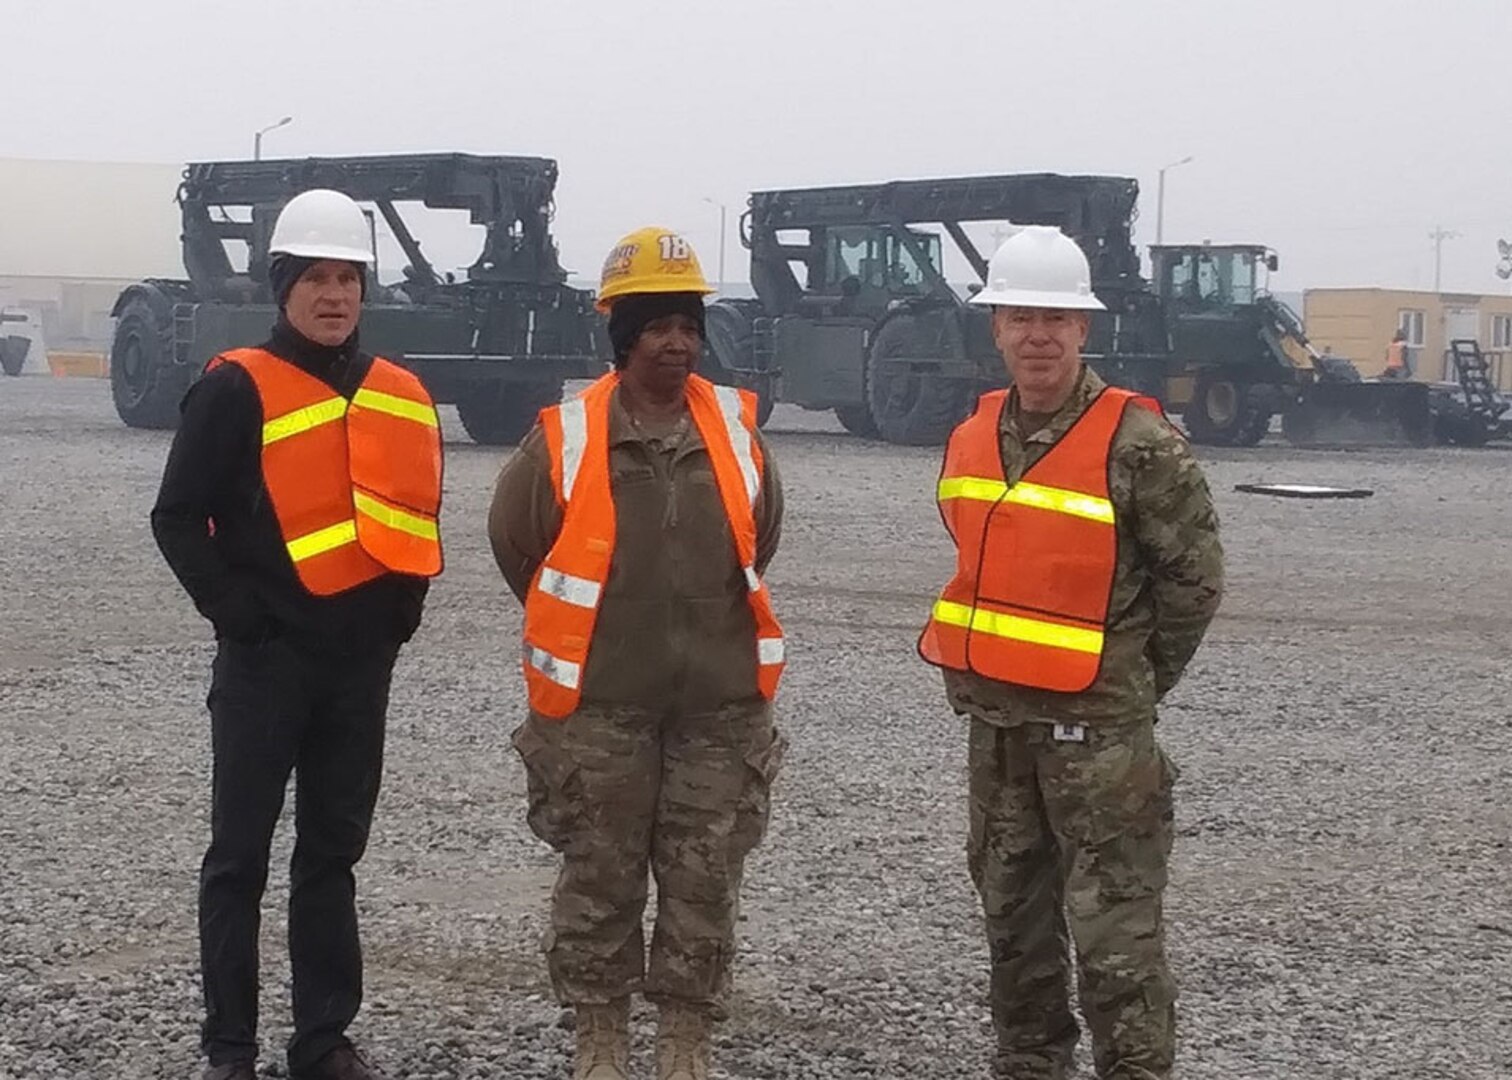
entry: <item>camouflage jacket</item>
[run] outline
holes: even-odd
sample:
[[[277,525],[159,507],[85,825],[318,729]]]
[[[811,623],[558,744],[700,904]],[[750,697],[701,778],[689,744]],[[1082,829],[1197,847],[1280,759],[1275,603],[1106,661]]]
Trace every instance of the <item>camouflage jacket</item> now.
[[[670,431],[647,433],[629,416],[616,393],[612,399],[609,430],[611,486],[616,512],[615,549],[583,677],[583,705],[666,707],[689,714],[713,711],[757,696],[754,617],[707,451],[688,413]],[[563,512],[555,497],[544,434],[537,424],[500,470],[487,527],[497,565],[514,594],[523,601],[533,577],[560,534]],[[763,486],[755,507],[758,571],[764,572],[779,543],[783,505],[781,484],[772,453],[757,434],[764,460]]]
[[[1109,473],[1110,498],[1115,508],[1118,549],[1102,668],[1093,686],[1076,695],[1016,686],[966,672],[943,671],[948,699],[955,711],[1008,727],[1026,722],[1106,723],[1152,715],[1157,701],[1178,681],[1219,607],[1224,571],[1217,519],[1205,479],[1185,440],[1166,421],[1144,409],[1128,408],[1112,443]],[[998,438],[1007,483],[1014,483],[1072,427],[1106,384],[1096,373],[1085,367],[1068,402],[1039,430],[1025,436],[1019,426],[1016,393],[1011,393],[1004,410]]]

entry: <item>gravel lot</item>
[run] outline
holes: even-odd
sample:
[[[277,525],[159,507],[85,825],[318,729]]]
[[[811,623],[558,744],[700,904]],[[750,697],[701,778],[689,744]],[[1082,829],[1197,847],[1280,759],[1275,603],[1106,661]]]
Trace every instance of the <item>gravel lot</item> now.
[[[1512,1075],[1512,680],[1508,659],[1508,451],[1301,452],[1272,446],[1204,455],[1224,524],[1232,587],[1207,643],[1164,711],[1160,732],[1180,768],[1178,845],[1169,908],[1187,1078],[1384,1078],[1502,1080]],[[103,381],[0,379],[0,1078],[195,1077],[199,1006],[193,884],[207,834],[209,634],[158,556],[146,522],[169,437],[122,427]],[[985,1078],[990,1047],[984,945],[964,864],[964,734],[912,642],[951,556],[930,497],[939,455],[844,437],[829,416],[779,407],[770,432],[790,497],[785,541],[770,578],[792,647],[779,713],[793,744],[768,840],[749,868],[735,1019],[720,1032],[722,1075],[734,1078]],[[450,422],[446,571],[396,675],[385,786],[360,882],[369,1000],[353,1032],[397,1078],[565,1077],[571,1038],[551,997],[537,948],[554,861],[523,825],[523,776],[506,738],[524,710],[515,657],[519,614],[490,561],[482,524],[500,452],[467,444]],[[287,1020],[283,919],[290,834],[280,830],[265,912],[264,1070],[279,1077]],[[1234,483],[1277,479],[1374,487],[1372,500],[1309,503],[1234,494]],[[650,1026],[641,1027],[637,1062],[649,1071]]]

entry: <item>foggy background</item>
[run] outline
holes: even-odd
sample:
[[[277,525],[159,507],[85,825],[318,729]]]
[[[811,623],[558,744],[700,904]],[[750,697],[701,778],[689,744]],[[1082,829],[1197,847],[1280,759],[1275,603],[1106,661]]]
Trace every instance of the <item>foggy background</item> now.
[[[1505,0],[1454,0],[1431,4],[1374,0],[1272,0],[1250,4],[1107,0],[1076,3],[904,3],[893,0],[512,3],[471,0],[225,3],[219,0],[2,0],[7,101],[0,118],[0,157],[174,164],[252,155],[253,133],[288,114],[293,122],[264,136],[264,158],[445,150],[549,156],[561,164],[556,232],[566,267],[590,279],[617,236],[652,221],[683,230],[716,276],[721,202],[726,206],[727,280],[747,279],[735,223],[751,189],[947,175],[1039,171],[1127,174],[1141,181],[1140,247],[1155,240],[1157,170],[1191,156],[1167,174],[1165,241],[1260,242],[1281,252],[1274,289],[1338,286],[1433,287],[1435,227],[1456,233],[1442,241],[1444,290],[1506,293],[1495,274],[1497,237],[1512,235],[1512,142],[1507,133],[1512,5]],[[35,211],[16,199],[0,202],[0,272],[25,273],[47,255],[4,225]],[[442,267],[464,265],[475,253],[453,228],[427,245]]]

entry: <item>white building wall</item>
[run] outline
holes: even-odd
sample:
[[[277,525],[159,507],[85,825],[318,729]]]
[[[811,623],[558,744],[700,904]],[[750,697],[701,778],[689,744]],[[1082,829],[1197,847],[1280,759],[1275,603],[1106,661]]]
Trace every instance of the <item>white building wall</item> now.
[[[28,314],[26,324],[8,323],[6,332],[31,337],[34,343],[27,362],[28,370],[47,369],[47,356],[55,352],[104,352],[113,330],[109,310],[122,287],[145,277],[182,277],[179,208],[174,200],[183,165],[65,161],[0,158],[0,309]]]
[[[131,280],[151,276],[181,276],[179,208],[173,199],[184,167],[180,164],[100,163],[0,158],[0,277]]]

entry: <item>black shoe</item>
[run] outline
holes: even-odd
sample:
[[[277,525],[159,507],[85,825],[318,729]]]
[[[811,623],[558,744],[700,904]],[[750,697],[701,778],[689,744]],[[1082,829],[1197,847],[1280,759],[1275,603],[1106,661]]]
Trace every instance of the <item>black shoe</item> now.
[[[351,1045],[343,1045],[329,1052],[312,1066],[293,1075],[295,1080],[390,1080],[387,1076],[372,1065]]]
[[[256,1069],[254,1061],[241,1061],[218,1065],[207,1065],[201,1076],[201,1080],[256,1080]]]

